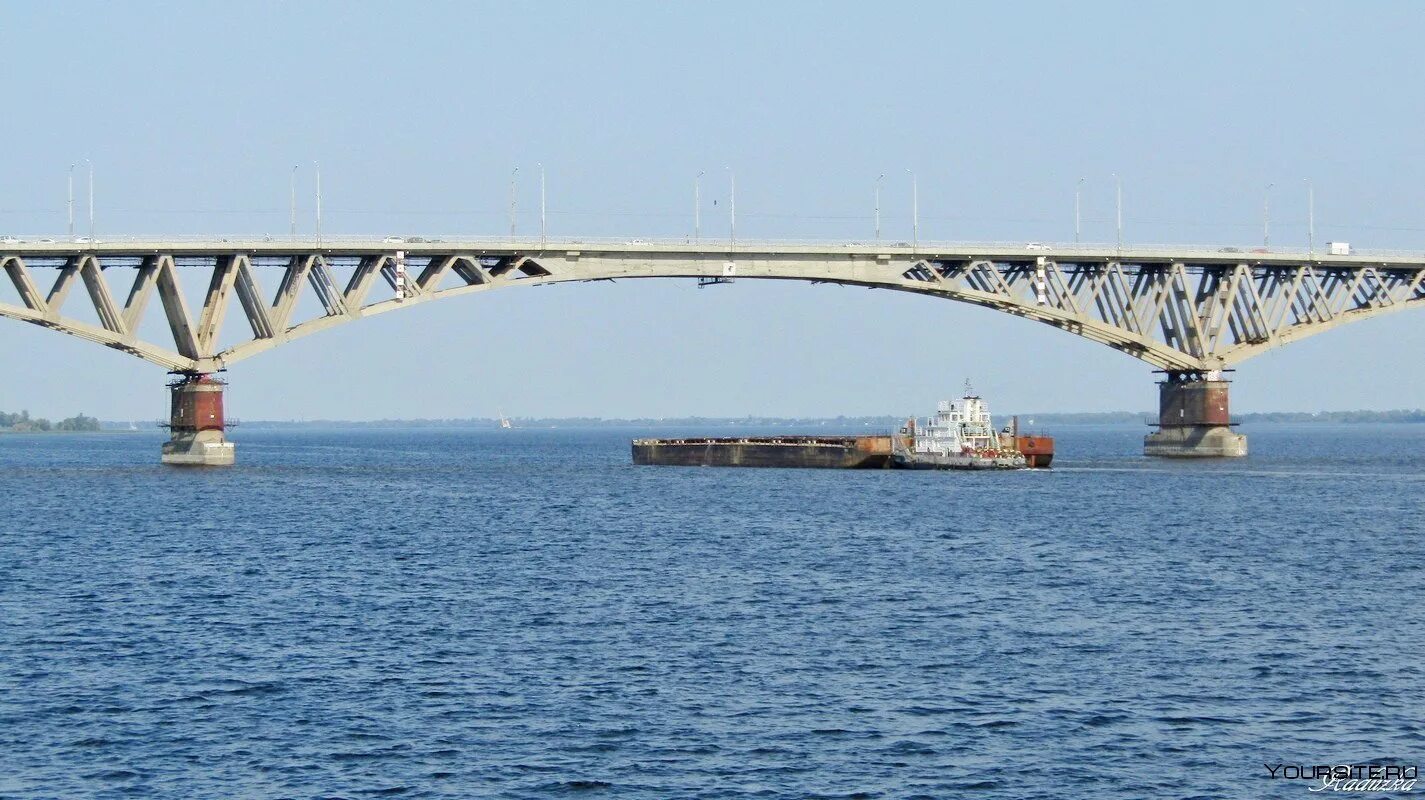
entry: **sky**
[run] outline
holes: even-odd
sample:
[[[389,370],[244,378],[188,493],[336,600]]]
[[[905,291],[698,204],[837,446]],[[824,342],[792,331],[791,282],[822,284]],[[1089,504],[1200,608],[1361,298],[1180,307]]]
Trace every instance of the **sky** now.
[[[1417,3],[1049,3],[776,2],[35,3],[1,0],[0,234],[57,235],[65,232],[66,173],[76,163],[83,221],[85,159],[95,166],[95,230],[102,235],[285,233],[292,166],[298,165],[300,231],[312,230],[314,162],[321,162],[325,233],[470,236],[506,233],[511,171],[517,168],[517,226],[537,230],[538,165],[546,169],[550,236],[673,236],[692,230],[693,177],[702,171],[703,231],[725,231],[728,171],[736,171],[739,238],[866,238],[872,235],[874,182],[883,173],[882,216],[887,238],[910,235],[910,169],[917,178],[922,240],[1071,241],[1075,185],[1083,178],[1084,240],[1114,239],[1113,175],[1123,182],[1125,239],[1131,243],[1258,244],[1268,196],[1273,243],[1305,245],[1308,179],[1316,192],[1316,240],[1346,240],[1359,247],[1425,250],[1425,111],[1418,79],[1425,6]],[[699,289],[692,280],[559,285],[465,296],[343,325],[237,363],[226,373],[230,414],[245,419],[352,419],[517,416],[817,416],[924,413],[970,380],[999,409],[1021,411],[1142,410],[1157,402],[1149,365],[1039,323],[946,300],[858,288],[756,281]],[[1234,411],[1425,407],[1425,313],[1409,311],[1345,327],[1242,362],[1234,377]],[[0,409],[152,421],[167,412],[162,369],[125,354],[19,322],[0,319]]]

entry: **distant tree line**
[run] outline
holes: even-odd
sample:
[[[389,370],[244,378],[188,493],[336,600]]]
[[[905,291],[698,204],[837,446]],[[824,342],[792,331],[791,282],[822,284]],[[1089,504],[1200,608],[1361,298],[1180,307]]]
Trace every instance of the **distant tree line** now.
[[[589,417],[541,418],[522,417],[513,419],[514,428],[554,428],[631,427],[636,428],[687,427],[782,427],[800,429],[822,427],[839,430],[870,429],[892,429],[904,423],[905,416],[852,416],[796,418],[763,416],[723,417],[691,417],[663,418],[611,418]],[[1306,412],[1250,412],[1232,414],[1234,421],[1245,423],[1425,423],[1425,409],[1377,410]],[[466,418],[462,419],[392,419],[361,421],[337,420],[277,421],[243,421],[246,428],[286,428],[323,427],[348,428],[499,428],[499,420],[495,418]],[[1144,425],[1157,422],[1157,411],[1143,411],[1018,413],[1021,423],[1038,426],[1061,424]],[[1002,413],[994,416],[997,426],[1008,425],[1012,414]]]
[[[1425,422],[1425,409],[1400,409],[1398,410],[1375,411],[1369,410],[1306,412],[1258,412],[1239,415],[1242,422],[1281,422],[1374,423],[1416,423]]]
[[[49,419],[32,417],[26,409],[16,413],[0,412],[0,426],[15,432],[56,431],[91,432],[100,430],[99,419],[81,414],[53,423]]]

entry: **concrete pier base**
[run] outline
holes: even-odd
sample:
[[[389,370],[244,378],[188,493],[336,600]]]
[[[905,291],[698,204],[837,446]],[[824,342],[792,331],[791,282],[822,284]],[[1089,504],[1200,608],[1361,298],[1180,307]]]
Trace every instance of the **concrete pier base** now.
[[[1148,456],[1181,458],[1196,457],[1245,457],[1248,453],[1246,435],[1234,433],[1227,427],[1192,426],[1163,428],[1159,431],[1145,436],[1144,454]]]
[[[233,443],[226,441],[223,402],[224,383],[208,374],[198,373],[185,373],[169,385],[171,394],[170,440],[162,446],[161,463],[179,466],[227,466],[235,463],[235,449]]]
[[[1221,372],[1169,372],[1166,379],[1160,382],[1160,397],[1159,430],[1146,436],[1144,442],[1144,455],[1153,457],[1202,458],[1244,457],[1248,454],[1247,436],[1233,432],[1230,421],[1228,381],[1221,379]]]
[[[162,446],[161,463],[180,466],[227,466],[235,463],[235,448],[233,443],[224,440],[220,432],[203,431],[190,435],[176,435]]]

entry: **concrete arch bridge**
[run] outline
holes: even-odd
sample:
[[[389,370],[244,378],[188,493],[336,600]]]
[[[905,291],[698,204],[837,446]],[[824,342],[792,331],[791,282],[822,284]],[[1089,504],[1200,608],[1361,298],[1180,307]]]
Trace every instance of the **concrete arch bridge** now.
[[[0,244],[0,262],[19,300],[0,303],[0,316],[36,324],[130,353],[180,375],[172,385],[172,440],[164,448],[170,463],[232,463],[232,445],[223,438],[222,387],[210,374],[276,346],[341,324],[441,298],[518,286],[630,278],[692,278],[708,284],[744,278],[798,280],[891,289],[970,303],[1031,319],[1112,347],[1162,370],[1159,430],[1144,441],[1149,455],[1245,455],[1245,437],[1231,432],[1223,370],[1259,353],[1361,319],[1425,304],[1425,255],[1388,252],[1317,252],[1223,248],[997,244],[726,242],[503,239],[193,239],[159,238],[61,242],[6,237]],[[219,334],[226,316],[236,307],[252,336],[219,347]],[[161,313],[167,335],[151,340],[139,334],[146,315]],[[314,299],[321,313],[299,321],[294,314],[305,295]],[[190,307],[184,284],[207,285],[200,302]]]

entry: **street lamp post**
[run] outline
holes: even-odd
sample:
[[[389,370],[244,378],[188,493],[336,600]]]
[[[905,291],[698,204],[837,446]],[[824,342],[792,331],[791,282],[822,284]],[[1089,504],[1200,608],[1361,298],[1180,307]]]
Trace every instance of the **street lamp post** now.
[[[69,168],[68,181],[68,201],[67,205],[68,213],[68,234],[71,241],[74,237],[74,197],[73,174],[76,165],[72,163]]]
[[[1077,182],[1075,192],[1074,206],[1075,220],[1074,232],[1075,236],[1074,240],[1077,245],[1081,240],[1081,193],[1085,178],[1081,177]]]
[[[1270,192],[1275,184],[1269,183],[1264,190],[1263,215],[1263,248],[1269,247],[1270,200]]]
[[[912,183],[912,193],[913,197],[912,212],[913,232],[912,243],[913,251],[918,250],[918,187],[917,176],[913,170],[908,169],[905,171],[911,175]]]
[[[1310,179],[1304,179],[1307,185],[1308,193],[1308,230],[1309,256],[1314,258],[1314,186]]]
[[[694,242],[697,243],[700,239],[700,179],[706,172],[701,171],[695,176],[694,185]]]
[[[735,173],[730,166],[727,169],[729,173],[730,183],[730,201],[729,205],[730,215],[730,248],[735,248],[736,241],[735,236],[735,225],[736,221],[735,210]]]
[[[884,174],[879,174],[876,180],[874,196],[875,206],[875,231],[876,241],[879,243],[882,237],[881,230],[881,213],[880,202],[881,184],[884,178]]]
[[[298,169],[298,165],[293,165],[291,173],[289,191],[290,208],[289,209],[289,235],[295,239],[297,231],[296,208],[296,177]]]
[[[545,172],[541,162],[537,162],[540,174],[540,226],[541,248],[545,247],[546,239],[546,202],[545,179]]]
[[[1112,174],[1115,182],[1116,202],[1116,220],[1117,242],[1117,250],[1121,253],[1123,245],[1123,228],[1122,201],[1121,178],[1115,173]]]
[[[321,179],[321,172],[319,162],[314,161],[315,181],[315,234],[318,247],[321,247],[322,237],[321,231],[322,223],[322,202]]]
[[[510,176],[509,195],[509,220],[510,238],[513,240],[516,234],[516,178],[519,167],[514,167],[511,172]]]
[[[89,159],[85,159],[88,170],[88,208],[89,230],[89,238],[92,245],[95,235],[94,212],[94,172],[92,163]]]

